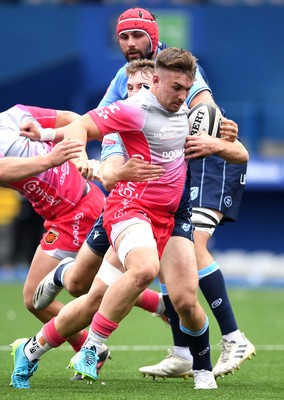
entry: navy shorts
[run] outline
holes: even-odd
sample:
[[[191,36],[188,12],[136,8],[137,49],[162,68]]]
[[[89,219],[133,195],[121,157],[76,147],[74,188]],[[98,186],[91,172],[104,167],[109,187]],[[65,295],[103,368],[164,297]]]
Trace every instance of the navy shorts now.
[[[87,236],[86,241],[91,251],[92,251],[103,258],[110,245],[105,229],[103,227],[103,212],[98,219],[96,221],[93,227]]]
[[[188,173],[187,179],[184,190],[179,207],[175,215],[175,224],[171,236],[181,236],[193,241],[193,228],[191,220],[192,210],[192,205],[190,197],[190,178]]]
[[[221,222],[230,221],[235,221],[237,218],[245,186],[246,177],[247,163],[237,164],[229,164],[219,157],[215,155],[206,158],[193,160],[190,161],[191,185],[191,199],[193,207],[202,207],[214,209],[220,211],[224,216]]]

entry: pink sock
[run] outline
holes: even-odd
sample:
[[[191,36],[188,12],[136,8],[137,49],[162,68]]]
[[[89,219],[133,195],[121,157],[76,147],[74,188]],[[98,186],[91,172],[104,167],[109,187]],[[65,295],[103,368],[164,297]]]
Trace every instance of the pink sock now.
[[[156,312],[159,302],[159,293],[150,289],[145,289],[142,294],[141,302],[140,303],[140,307],[147,311],[152,312]]]
[[[101,335],[107,337],[109,337],[113,331],[117,328],[119,324],[115,322],[111,321],[106,318],[101,314],[98,311],[94,316],[91,325],[91,331],[96,332]]]
[[[68,341],[73,348],[75,352],[79,352],[82,346],[86,340],[88,336],[88,331],[86,330],[82,330],[81,333],[80,337],[75,341],[68,340]]]
[[[47,343],[51,345],[53,347],[57,347],[61,345],[62,343],[66,342],[68,338],[62,338],[58,333],[55,327],[55,326],[54,322],[55,318],[54,316],[49,322],[45,324],[42,330],[42,332],[43,336]]]

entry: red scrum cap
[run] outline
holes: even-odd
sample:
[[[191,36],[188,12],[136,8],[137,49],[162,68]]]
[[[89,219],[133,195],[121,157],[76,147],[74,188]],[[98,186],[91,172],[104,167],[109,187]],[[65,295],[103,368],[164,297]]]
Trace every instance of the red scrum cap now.
[[[153,53],[157,50],[159,37],[158,26],[154,16],[148,11],[142,8],[135,7],[127,10],[120,15],[117,21],[116,32],[118,39],[121,32],[134,31],[132,30],[143,31],[148,36],[151,44],[151,50]]]

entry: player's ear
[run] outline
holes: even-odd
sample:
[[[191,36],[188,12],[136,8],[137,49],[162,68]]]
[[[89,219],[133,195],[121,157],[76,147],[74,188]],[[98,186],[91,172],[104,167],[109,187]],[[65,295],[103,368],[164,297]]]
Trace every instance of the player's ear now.
[[[154,74],[153,77],[153,84],[156,85],[159,83],[160,79],[158,75]]]

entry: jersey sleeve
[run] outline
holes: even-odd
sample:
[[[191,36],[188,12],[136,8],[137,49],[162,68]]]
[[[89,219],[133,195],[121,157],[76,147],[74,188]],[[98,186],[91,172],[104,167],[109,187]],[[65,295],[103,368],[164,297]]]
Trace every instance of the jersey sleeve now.
[[[30,139],[20,136],[16,133],[12,133],[5,137],[5,140],[1,140],[0,149],[0,157],[30,157],[34,156],[47,154],[52,148],[52,144],[49,142],[44,142],[34,141]]]
[[[189,94],[186,100],[186,102],[189,106],[194,97],[199,93],[205,90],[208,90],[212,95],[212,92],[210,87],[206,76],[204,71],[203,71],[202,67],[197,64],[197,66],[194,83],[190,90]]]
[[[114,155],[124,156],[119,135],[116,133],[112,133],[108,135],[107,135],[103,138],[101,154],[101,161],[105,161],[108,158]]]
[[[57,113],[55,109],[42,108],[33,106],[26,106],[26,108],[31,114],[40,124],[43,128],[54,128],[55,126],[56,119],[57,115]]]
[[[104,96],[100,102],[98,107],[101,107],[109,105],[119,100],[122,100],[127,98],[127,83],[126,68],[127,64],[126,64],[121,68],[119,69],[116,75],[112,81],[111,82]]]
[[[88,113],[93,120],[97,126],[102,136],[115,132],[124,133],[128,132],[133,133],[140,132],[144,123],[144,117],[142,109],[133,102],[128,101],[132,99],[126,99],[128,100],[115,102],[109,106],[97,108],[88,112]]]
[[[113,80],[111,82],[104,96],[100,102],[98,107],[108,106],[113,103],[119,100],[127,99],[127,77],[125,71],[127,64],[125,64],[117,73]],[[101,161],[105,160],[113,155],[123,155],[123,151],[119,135],[115,133],[112,133],[104,137],[102,144]]]

